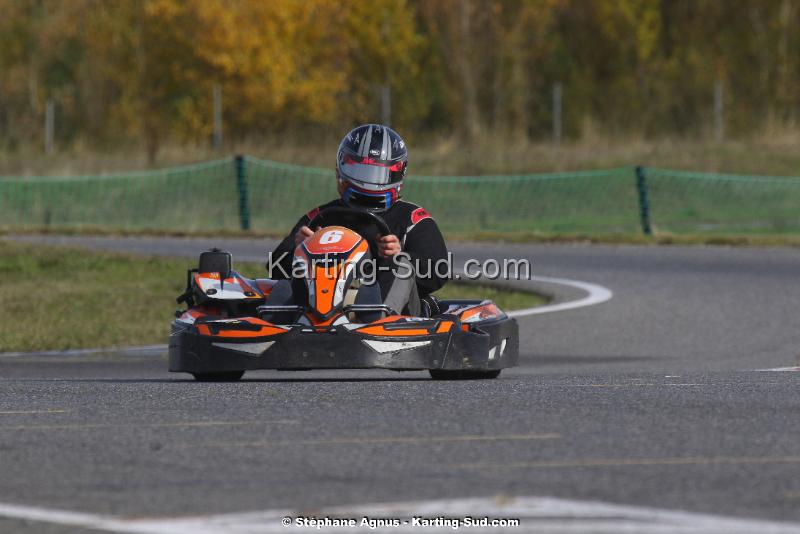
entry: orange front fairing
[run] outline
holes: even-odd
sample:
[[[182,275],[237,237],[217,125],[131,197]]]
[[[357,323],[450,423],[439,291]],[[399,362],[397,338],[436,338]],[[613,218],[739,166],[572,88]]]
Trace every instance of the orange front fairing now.
[[[196,325],[198,333],[204,336],[223,338],[251,338],[271,336],[285,333],[287,330],[257,318],[247,317],[238,319],[226,319],[205,321]]]
[[[504,315],[494,303],[488,302],[488,303],[480,305],[476,307],[467,309],[459,314],[460,320],[464,323],[471,323],[479,321],[499,318]]]
[[[359,333],[377,336],[399,337],[410,336],[424,336],[434,334],[447,333],[454,326],[454,321],[440,321],[442,322],[427,320],[417,321],[405,316],[390,316],[364,327],[357,329]]]
[[[315,284],[315,308],[318,314],[325,317],[333,308],[337,282],[339,281],[343,267],[343,264],[334,264],[329,266],[319,265],[315,266],[313,273]]]
[[[369,249],[369,244],[357,234],[343,227],[332,226],[321,229],[302,243],[295,252],[295,261],[304,267],[308,285],[311,309],[320,319],[327,320],[343,305],[345,293],[353,279],[356,265],[365,257]]]
[[[330,226],[319,230],[304,240],[304,246],[310,255],[341,254],[346,253],[353,249],[363,239],[359,234],[345,227],[337,226]]]
[[[436,331],[436,333],[443,333],[447,332],[451,329],[454,324],[452,321],[442,321],[438,327]]]

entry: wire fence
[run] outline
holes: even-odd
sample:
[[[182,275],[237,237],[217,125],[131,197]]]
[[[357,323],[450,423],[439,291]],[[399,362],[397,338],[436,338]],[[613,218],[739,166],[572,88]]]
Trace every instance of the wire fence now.
[[[649,233],[748,234],[800,233],[800,178],[762,177],[687,172],[662,169],[625,167],[615,169],[545,174],[487,176],[409,176],[403,197],[425,206],[446,233],[467,235],[480,233],[611,234]],[[333,170],[288,165],[246,156],[154,171],[78,177],[0,177],[0,227],[6,231],[37,229],[61,230],[158,231],[202,232],[252,230],[279,234],[288,230],[304,212],[337,196]]]
[[[800,233],[800,178],[737,175],[702,173],[649,168],[646,172],[650,201],[650,215],[655,231],[677,233],[752,234],[783,234]]]
[[[0,178],[0,227],[11,229],[43,228],[62,229],[79,229],[86,228],[140,230],[183,230],[190,231],[238,227],[237,195],[233,160],[225,159],[200,164],[153,171],[97,176],[15,178]]]

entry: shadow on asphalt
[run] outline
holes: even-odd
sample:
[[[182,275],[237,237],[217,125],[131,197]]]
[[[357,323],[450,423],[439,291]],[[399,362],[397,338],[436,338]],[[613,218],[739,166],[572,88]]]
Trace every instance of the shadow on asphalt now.
[[[299,382],[330,382],[334,383],[339,382],[433,382],[434,380],[429,377],[409,378],[387,378],[383,377],[377,378],[372,378],[358,377],[356,378],[277,378],[273,379],[269,378],[256,378],[250,379],[246,378],[239,381],[242,382],[282,382],[286,383]]]

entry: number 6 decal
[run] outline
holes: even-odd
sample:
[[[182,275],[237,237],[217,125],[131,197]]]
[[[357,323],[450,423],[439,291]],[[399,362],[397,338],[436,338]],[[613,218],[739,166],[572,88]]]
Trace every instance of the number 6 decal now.
[[[333,244],[339,242],[342,238],[343,232],[339,230],[332,230],[326,232],[320,236],[319,243],[322,244]]]

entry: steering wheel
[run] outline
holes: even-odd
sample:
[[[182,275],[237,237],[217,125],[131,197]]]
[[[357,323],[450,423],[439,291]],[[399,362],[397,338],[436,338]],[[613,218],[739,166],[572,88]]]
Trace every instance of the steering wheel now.
[[[378,258],[377,241],[375,234],[377,228],[377,237],[383,237],[393,234],[386,221],[380,216],[372,212],[357,208],[342,206],[335,206],[321,210],[306,225],[313,230],[317,227],[336,226],[343,226],[358,233],[367,240],[373,257]]]

